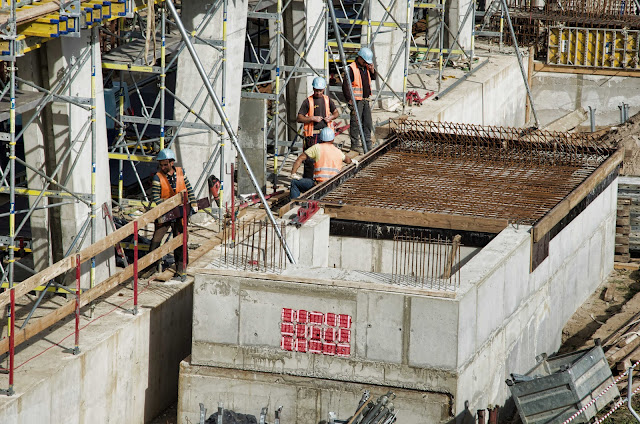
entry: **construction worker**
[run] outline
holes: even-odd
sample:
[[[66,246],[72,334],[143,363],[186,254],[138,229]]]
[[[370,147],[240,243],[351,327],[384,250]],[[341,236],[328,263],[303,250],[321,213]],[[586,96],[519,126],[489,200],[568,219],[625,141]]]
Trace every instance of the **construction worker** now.
[[[358,123],[356,115],[356,107],[361,119],[363,131],[368,150],[371,150],[371,133],[373,130],[373,124],[369,99],[372,92],[371,81],[376,79],[376,74],[373,62],[373,52],[368,47],[362,47],[359,51],[356,60],[349,65],[348,69],[355,102],[351,98],[351,94],[347,79],[343,77],[343,83],[342,88],[343,94],[351,109],[349,134],[351,139],[351,149],[363,154],[363,149],[360,145],[360,135]]]
[[[317,143],[319,134],[322,129],[327,127],[334,128],[333,121],[339,116],[339,112],[334,103],[328,96],[324,94],[326,87],[326,80],[321,77],[315,77],[312,83],[313,94],[304,100],[298,112],[297,118],[297,122],[304,124],[304,133],[303,150],[306,150]],[[309,158],[304,162],[303,178],[313,178],[313,159]]]
[[[293,165],[291,173],[291,184],[290,191],[291,199],[299,198],[300,194],[309,190],[317,183],[323,182],[331,178],[339,173],[342,167],[343,162],[348,164],[353,163],[358,167],[358,161],[347,156],[339,149],[333,145],[335,134],[333,129],[326,127],[321,130],[319,143],[312,146],[303,152],[296,160]],[[314,159],[314,173],[313,178],[302,178],[296,173],[302,162],[308,158]]]
[[[158,204],[178,193],[186,190],[188,194],[188,199],[192,209],[195,213],[198,210],[196,200],[190,183],[182,168],[174,166],[176,158],[175,154],[170,148],[166,148],[160,151],[156,159],[159,165],[159,170],[154,176],[152,182],[152,197],[154,202]],[[151,251],[159,247],[165,234],[171,229],[175,238],[183,233],[183,227],[182,218],[172,220],[162,223],[158,221],[154,222],[155,227],[150,248]],[[176,265],[176,273],[180,275],[183,282],[186,278],[186,270],[183,261],[183,245],[174,250],[174,257]],[[144,276],[147,277],[154,272],[160,262],[158,261],[151,268],[146,271]]]

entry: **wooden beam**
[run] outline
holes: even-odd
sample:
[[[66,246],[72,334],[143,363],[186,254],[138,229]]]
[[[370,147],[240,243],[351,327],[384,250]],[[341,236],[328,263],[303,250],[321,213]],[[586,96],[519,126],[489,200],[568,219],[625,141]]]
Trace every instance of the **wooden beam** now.
[[[55,264],[19,283],[14,286],[15,297],[18,298],[33,290],[44,282],[48,281],[70,270],[75,267],[75,257],[71,256],[61,260]],[[133,222],[131,222],[94,244],[88,247],[80,252],[81,263],[86,261],[107,249],[112,247],[126,237],[133,233]],[[147,212],[137,219],[140,227],[143,227],[182,203],[182,194],[179,193],[163,202],[155,208]],[[7,305],[10,301],[10,290],[0,293],[0,307]]]
[[[576,206],[602,181],[614,171],[622,161],[624,157],[624,147],[617,150],[574,190],[564,199],[535,224],[532,230],[533,241],[538,242]]]
[[[348,205],[337,207],[325,205],[325,213],[336,218],[357,221],[396,224],[422,227],[484,232],[489,233],[498,233],[508,226],[508,219],[487,218],[446,214],[441,214],[379,208]]]
[[[75,299],[69,301],[60,307],[44,316],[30,322],[24,329],[15,331],[14,336],[14,345],[17,346],[33,337],[45,329],[55,324],[65,317],[71,314],[75,311]],[[133,276],[133,263],[122,271],[99,284],[93,288],[81,293],[80,306],[85,306],[106,293]],[[182,244],[182,237],[174,237],[168,242],[138,260],[138,266],[141,271],[149,266]],[[9,349],[9,338],[5,337],[0,342],[0,354],[7,352]]]
[[[535,71],[577,74],[600,75],[609,76],[632,77],[640,77],[640,70],[626,70],[610,69],[590,68],[570,66],[554,66],[536,62],[534,66]]]

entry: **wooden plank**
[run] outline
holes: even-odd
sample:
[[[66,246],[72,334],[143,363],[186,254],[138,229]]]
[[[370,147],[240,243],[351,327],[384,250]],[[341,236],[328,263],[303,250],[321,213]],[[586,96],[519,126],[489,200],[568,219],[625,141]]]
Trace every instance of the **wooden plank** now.
[[[545,64],[538,62],[533,65],[535,70],[534,71],[578,74],[599,75],[629,77],[640,77],[640,71],[629,71],[613,69],[605,69],[587,68],[571,66],[554,66]]]
[[[624,158],[624,148],[619,148],[573,191],[542,218],[532,229],[532,233],[534,241],[538,241],[558,223],[576,206],[602,181],[617,168]]]
[[[623,270],[630,270],[634,271],[640,269],[640,263],[630,263],[614,262],[614,269]]]
[[[75,311],[75,299],[66,303],[57,309],[42,317],[31,321],[23,330],[17,330],[14,334],[14,345],[17,346],[31,338]],[[80,303],[81,307],[85,306],[127,280],[133,276],[133,263],[122,271],[90,289],[82,293]],[[138,260],[138,269],[142,270],[158,260],[182,244],[182,237],[174,237],[168,242]],[[9,338],[5,337],[0,342],[0,353],[6,353],[9,349]]]
[[[61,261],[33,276],[19,283],[14,286],[15,296],[17,298],[33,290],[44,282],[48,281],[66,272],[75,267],[75,257],[71,256],[61,260]],[[81,259],[81,263],[86,261],[107,249],[112,247],[126,237],[133,233],[133,222],[130,223],[80,252]],[[182,202],[182,194],[178,193],[173,197],[163,202],[155,208],[147,212],[138,219],[140,229],[175,207]],[[0,293],[0,307],[7,305],[10,300],[10,290]]]
[[[335,218],[348,220],[394,224],[400,222],[404,225],[416,226],[430,228],[437,228],[492,233],[497,234],[508,226],[508,220],[502,219],[443,214],[429,213],[389,209],[348,205],[337,207],[325,205],[325,213]]]

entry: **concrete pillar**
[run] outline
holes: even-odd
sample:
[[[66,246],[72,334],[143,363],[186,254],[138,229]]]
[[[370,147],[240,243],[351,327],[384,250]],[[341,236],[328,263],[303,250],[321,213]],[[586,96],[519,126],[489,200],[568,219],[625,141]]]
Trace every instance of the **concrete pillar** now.
[[[298,53],[303,53],[307,63],[300,59],[299,66],[307,68],[311,67],[325,78],[325,49],[326,41],[325,22],[326,16],[324,2],[315,0],[294,0],[283,12],[284,35],[289,42],[293,44]],[[291,79],[287,86],[287,118],[292,127],[297,127],[296,121],[297,113],[302,103],[312,92],[312,82],[316,75],[308,72],[307,76]],[[300,57],[291,47],[283,42],[285,65],[294,66]],[[292,139],[296,134],[291,130],[288,137]]]
[[[22,141],[25,152],[25,161],[37,169],[50,173],[51,166],[55,167],[55,161],[46,158],[55,158],[55,151],[50,143],[45,143],[45,139],[52,139],[51,116],[51,107],[46,107],[41,113],[36,116],[34,122],[26,128]],[[53,263],[53,252],[62,250],[60,237],[53,239],[50,230],[52,225],[49,219],[50,209],[35,210],[31,215],[30,220],[32,243],[32,254],[35,271],[39,272]],[[46,71],[46,49],[38,49],[17,59],[18,76],[39,86],[48,88],[48,79]],[[45,182],[44,178],[28,168],[26,168],[28,189],[39,190],[43,189]],[[22,114],[23,125],[30,121],[36,112],[32,110]],[[57,202],[45,197],[37,204],[41,207]],[[20,90],[34,93],[35,89],[25,84],[20,84]],[[36,197],[29,197],[30,206],[34,205]],[[23,216],[18,216],[19,223]],[[45,78],[43,80],[43,70]]]
[[[228,1],[228,8],[226,28],[226,77],[223,82],[222,73],[216,80],[214,71],[212,83],[234,130],[237,131],[238,123],[245,41],[246,37],[247,0]],[[220,141],[219,137],[213,130],[205,134],[191,135],[187,137],[179,137],[174,145],[179,165],[184,167],[194,188],[210,156]],[[178,60],[176,95],[190,106],[203,85],[197,71],[189,54],[185,51]],[[182,4],[182,20],[188,31],[192,31],[200,24],[211,4],[210,0],[191,0]],[[227,138],[224,148],[224,196],[221,206],[230,201],[230,164],[235,162],[236,152]],[[221,121],[215,108],[204,89],[193,109],[201,113],[202,117],[211,123],[220,125]],[[222,5],[202,33],[201,38],[213,40],[223,40],[223,12]],[[210,72],[221,57],[221,52],[211,46],[196,44],[196,50],[206,71]],[[175,112],[176,119],[182,119],[187,111],[176,101]],[[220,162],[216,160],[212,173],[220,178]],[[224,99],[222,95],[223,83],[226,91]],[[206,193],[206,183],[205,188],[200,197]],[[200,111],[206,99],[206,106]]]
[[[369,7],[370,20],[391,23],[397,22],[404,25],[409,17],[409,25],[408,29],[371,26],[371,46],[374,53],[374,63],[380,76],[374,85],[377,90],[388,91],[394,90],[401,98],[403,93],[405,59],[406,31],[411,31],[413,11],[413,0],[398,0],[390,11],[390,15],[386,13],[385,7],[390,7],[393,2],[388,0],[383,1],[385,8],[379,1],[370,0]],[[394,108],[402,101],[396,97],[385,96],[385,100],[382,101],[382,107],[387,110]],[[387,86],[383,83],[382,78],[386,80]]]
[[[470,0],[452,0],[445,3],[445,21],[448,26],[451,33],[445,30],[444,38],[445,42],[444,44],[445,48],[451,48],[458,49],[458,44],[465,50],[471,49],[472,45],[471,41],[473,25],[473,11],[468,10],[475,4]],[[460,33],[457,40],[457,44],[453,45],[457,32]],[[470,14],[462,26],[462,23],[467,12]]]
[[[52,135],[47,131],[44,137],[49,173],[60,163],[63,154],[70,144],[74,142],[72,154],[64,161],[57,180],[75,193],[91,194],[91,131],[83,145],[86,129],[82,130],[85,124],[90,128],[91,111],[63,102],[55,102],[50,105],[52,120],[50,124]],[[97,42],[91,46],[96,56],[96,139],[96,241],[103,238],[111,231],[102,211],[103,204],[111,205],[111,194],[106,127],[101,66],[100,46]],[[54,87],[69,71],[87,49],[90,42],[90,30],[82,31],[80,38],[60,38],[47,43],[46,62],[40,65],[46,66],[49,87]],[[61,246],[54,244],[53,261],[59,260],[69,248],[81,229],[90,212],[90,207],[83,203],[77,202],[70,205],[52,208],[49,214],[52,240],[61,239]],[[81,65],[77,77],[62,94],[74,97],[91,98],[91,61],[88,57]],[[96,284],[112,275],[115,267],[113,249],[108,249],[96,258]],[[88,287],[90,262],[83,264],[83,287]],[[90,227],[82,245],[78,242],[77,247],[84,248],[91,244]]]

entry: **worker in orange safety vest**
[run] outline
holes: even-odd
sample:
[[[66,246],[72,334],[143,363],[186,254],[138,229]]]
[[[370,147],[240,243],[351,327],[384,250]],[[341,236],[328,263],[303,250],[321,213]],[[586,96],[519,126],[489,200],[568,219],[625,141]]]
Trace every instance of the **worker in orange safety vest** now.
[[[166,148],[160,151],[156,159],[159,166],[158,172],[153,176],[152,183],[152,197],[154,202],[158,204],[180,192],[187,191],[189,202],[193,211],[198,212],[197,204],[192,187],[182,168],[174,166],[176,158],[175,154],[170,148]],[[152,251],[160,246],[162,240],[168,231],[172,230],[173,236],[177,237],[181,235],[183,231],[183,225],[182,218],[178,218],[167,222],[160,222],[158,219],[154,224],[154,231],[149,251]],[[183,262],[183,247],[182,245],[174,250],[174,257],[176,265],[176,275],[180,275],[180,278],[183,282],[186,278],[185,264]],[[155,271],[160,261],[158,261],[148,268],[142,276],[146,278]]]
[[[349,87],[347,78],[343,78],[342,92],[349,105],[351,112],[349,133],[351,140],[351,150],[357,151],[363,154],[363,149],[360,145],[360,135],[356,113],[356,109],[360,116],[364,135],[368,150],[371,150],[371,134],[373,130],[373,123],[369,98],[372,92],[372,80],[376,80],[376,72],[373,63],[373,52],[368,47],[362,47],[359,51],[356,60],[350,64],[348,68],[354,99],[351,99],[351,91]]]
[[[336,175],[341,171],[343,162],[349,164],[353,163],[358,167],[358,161],[347,156],[333,144],[335,136],[333,129],[327,127],[321,130],[320,135],[320,142],[312,146],[303,152],[296,160],[293,165],[291,173],[291,184],[290,191],[291,199],[299,198],[300,194],[309,190],[317,183],[321,183],[331,178]],[[298,168],[307,157],[315,160],[313,178],[301,178],[297,173]]]
[[[334,129],[334,121],[339,115],[339,111],[332,100],[324,93],[327,85],[325,79],[321,77],[315,77],[312,83],[313,94],[303,101],[297,116],[297,122],[303,124],[304,133],[303,146],[303,150],[306,150],[317,143],[319,134],[322,129],[328,127]],[[303,178],[313,178],[313,159],[309,158],[304,162]]]

